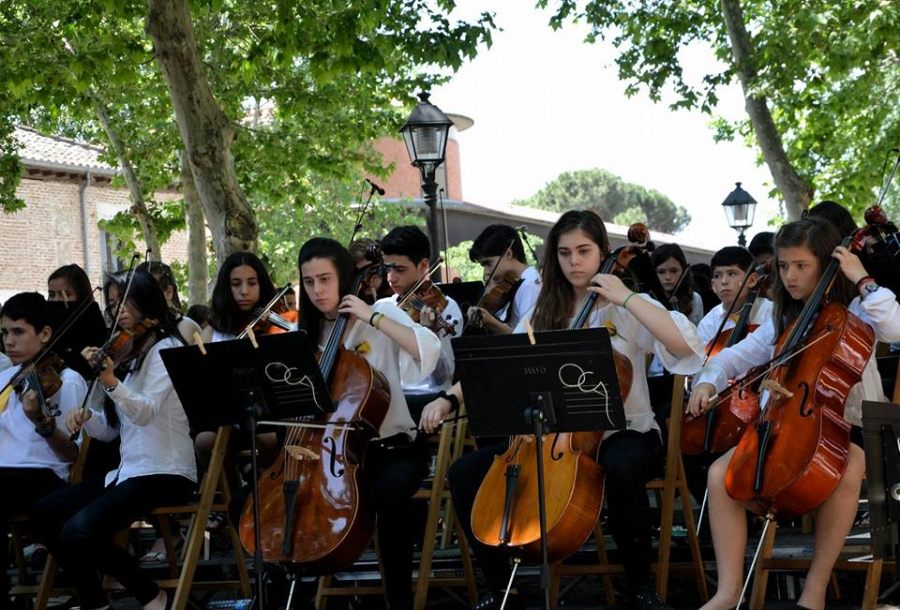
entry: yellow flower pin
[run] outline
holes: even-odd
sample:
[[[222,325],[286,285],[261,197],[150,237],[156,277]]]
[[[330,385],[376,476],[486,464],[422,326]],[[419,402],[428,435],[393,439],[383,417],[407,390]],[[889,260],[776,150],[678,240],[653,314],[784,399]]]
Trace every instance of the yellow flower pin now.
[[[363,341],[354,348],[354,351],[361,354],[365,354],[371,351],[371,347],[368,341]]]
[[[617,329],[613,322],[609,320],[603,322],[602,326],[607,329],[609,334],[611,338],[617,336]]]

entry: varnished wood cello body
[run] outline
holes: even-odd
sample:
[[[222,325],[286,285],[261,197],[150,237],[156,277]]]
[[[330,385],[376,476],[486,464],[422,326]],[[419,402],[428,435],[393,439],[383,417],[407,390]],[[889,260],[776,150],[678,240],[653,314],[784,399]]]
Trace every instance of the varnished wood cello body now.
[[[319,356],[319,365],[327,384],[335,410],[312,422],[322,427],[289,428],[281,454],[273,466],[261,474],[259,481],[261,550],[265,562],[290,562],[305,573],[328,574],[347,568],[358,559],[373,535],[375,523],[374,509],[369,506],[369,494],[362,488],[361,473],[362,460],[369,441],[376,437],[390,405],[390,391],[387,381],[380,372],[373,370],[362,355],[342,349],[341,343],[348,321],[348,314],[340,314],[325,349]],[[252,500],[245,507],[240,524],[240,538],[245,549],[251,553],[255,550]]]
[[[824,302],[827,292],[838,271],[838,262],[832,259],[795,323],[784,331],[776,343],[776,359],[767,379],[776,382],[792,393],[792,397],[768,396],[758,423],[745,429],[726,470],[725,487],[730,496],[758,515],[800,516],[816,509],[833,493],[845,471],[850,453],[850,424],[843,417],[844,405],[851,387],[858,382],[875,346],[874,330],[839,304]]]

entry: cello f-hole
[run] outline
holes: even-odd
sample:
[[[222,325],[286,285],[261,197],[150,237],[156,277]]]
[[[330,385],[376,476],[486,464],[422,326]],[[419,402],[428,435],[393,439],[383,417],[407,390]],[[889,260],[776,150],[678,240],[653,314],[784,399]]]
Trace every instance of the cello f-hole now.
[[[558,461],[562,459],[564,455],[562,450],[557,450],[557,446],[560,434],[556,433],[558,434],[554,434],[554,438],[550,450],[550,456],[552,461]]]
[[[814,413],[814,406],[809,401],[809,387],[807,383],[803,382],[798,387],[803,391],[803,396],[799,406],[799,413],[801,417],[811,417]]]
[[[334,438],[330,437],[326,437],[322,440],[329,452],[330,457],[329,460],[329,469],[333,477],[343,477],[345,470],[337,465],[337,447]]]

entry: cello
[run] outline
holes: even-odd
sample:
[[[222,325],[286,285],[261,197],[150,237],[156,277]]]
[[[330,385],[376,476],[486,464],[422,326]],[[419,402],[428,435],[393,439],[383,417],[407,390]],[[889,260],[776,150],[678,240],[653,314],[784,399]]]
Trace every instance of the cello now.
[[[376,437],[390,405],[390,391],[387,381],[381,373],[373,369],[362,355],[343,349],[342,341],[350,316],[343,312],[338,317],[324,349],[318,356],[319,366],[328,387],[335,409],[318,420],[304,421],[302,426],[289,428],[280,456],[272,467],[262,473],[259,479],[261,552],[265,562],[290,562],[306,573],[329,574],[349,567],[361,555],[373,534],[376,519],[368,495],[361,490],[361,464],[369,441]],[[239,528],[241,542],[249,553],[255,552],[252,499],[245,505]],[[365,281],[367,268],[363,268],[355,283],[354,295]]]
[[[694,418],[686,418],[681,425],[680,445],[682,453],[689,455],[697,455],[703,453],[723,453],[736,445],[747,426],[755,422],[759,415],[758,395],[754,390],[739,384],[729,395],[718,402],[702,416]],[[735,326],[726,330],[721,330],[729,316],[724,317],[719,331],[707,347],[706,362],[721,350],[735,345],[756,328],[750,321],[753,308],[758,296],[766,292],[766,278],[768,271],[765,265],[758,265],[753,272],[759,281],[749,292]],[[745,280],[751,276],[747,273]]]
[[[546,488],[547,560],[553,562],[563,559],[578,550],[594,529],[603,504],[603,472],[596,460],[604,431],[547,434],[542,446]],[[541,532],[538,499],[538,479],[535,438],[527,434],[512,437],[508,450],[495,458],[477,493],[472,510],[472,530],[477,539],[486,545],[516,548],[522,560],[537,562],[541,560]],[[624,355],[615,352],[615,364],[623,401],[627,399],[633,376],[632,364]],[[619,248],[604,260],[599,273],[611,273],[616,266],[627,268],[629,256],[634,256],[637,246],[627,245]],[[578,329],[583,327],[596,303],[599,294],[590,291],[569,329]]]
[[[760,387],[774,382],[794,394],[789,397],[764,391],[759,402],[763,411],[756,425],[747,427],[736,448],[726,471],[725,486],[729,495],[755,514],[770,517],[776,514],[789,518],[806,514],[820,506],[835,490],[848,464],[850,449],[850,423],[843,418],[844,404],[852,386],[859,382],[876,343],[873,330],[842,305],[827,301],[827,295],[839,269],[838,260],[831,260],[798,317],[778,338],[775,348],[776,357]],[[858,250],[861,234],[858,230],[855,239],[846,238],[842,245]]]

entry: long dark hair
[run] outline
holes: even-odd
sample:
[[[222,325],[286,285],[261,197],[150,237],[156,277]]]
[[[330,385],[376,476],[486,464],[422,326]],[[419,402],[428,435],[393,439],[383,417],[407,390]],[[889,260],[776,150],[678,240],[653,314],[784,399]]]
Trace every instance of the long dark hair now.
[[[557,254],[560,239],[562,235],[574,230],[581,229],[598,245],[601,253],[601,260],[609,254],[609,243],[606,229],[602,220],[595,212],[588,210],[572,210],[564,213],[549,232],[545,244],[546,255],[542,273],[542,287],[537,300],[531,323],[535,330],[560,330],[568,327],[569,320],[573,313],[575,294],[572,284],[567,280],[560,266]]]
[[[256,272],[259,286],[259,300],[257,304],[261,306],[269,302],[275,295],[275,288],[265,267],[260,259],[254,254],[250,252],[235,252],[228,256],[220,267],[213,291],[209,316],[209,323],[212,328],[222,333],[239,334],[253,318],[252,312],[242,312],[234,300],[230,285],[230,273],[236,268],[242,266],[249,266]]]
[[[85,271],[77,264],[70,264],[59,267],[48,276],[47,282],[57,279],[65,279],[76,295],[76,301],[81,302],[89,298],[93,300],[93,292],[89,278]]]
[[[804,306],[803,302],[792,298],[783,284],[779,271],[779,249],[793,247],[807,247],[819,261],[819,272],[823,273],[828,264],[833,260],[832,255],[834,248],[841,243],[840,233],[834,225],[824,219],[816,217],[807,217],[800,220],[788,223],[781,227],[775,235],[774,269],[771,293],[774,304],[773,313],[776,330],[779,335],[796,319]],[[851,282],[839,271],[829,293],[829,301],[848,305],[855,295],[855,289]]]
[[[678,311],[688,317],[692,313],[693,307],[694,284],[692,275],[684,253],[680,246],[676,243],[664,244],[655,249],[651,255],[651,261],[654,269],[664,263],[672,257],[681,265],[684,276],[681,278],[681,282],[674,294],[669,297],[674,296],[677,306]]]
[[[318,342],[324,316],[315,306],[310,299],[305,289],[302,267],[304,263],[316,258],[321,258],[329,260],[334,264],[339,278],[339,299],[352,292],[355,276],[355,266],[348,250],[340,243],[330,238],[316,237],[304,243],[300,250],[298,257],[298,266],[301,288],[300,292],[301,300],[301,328],[306,331],[311,340]]]

